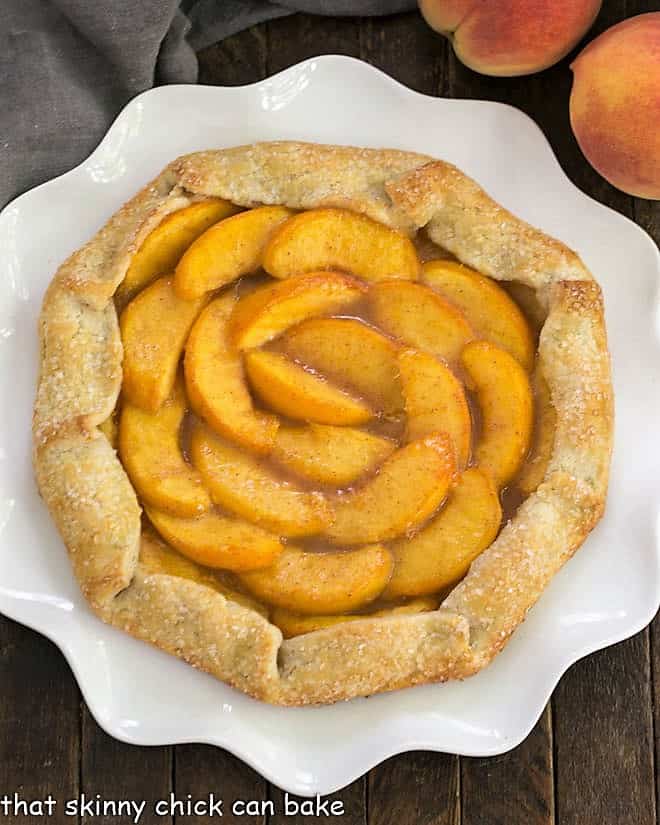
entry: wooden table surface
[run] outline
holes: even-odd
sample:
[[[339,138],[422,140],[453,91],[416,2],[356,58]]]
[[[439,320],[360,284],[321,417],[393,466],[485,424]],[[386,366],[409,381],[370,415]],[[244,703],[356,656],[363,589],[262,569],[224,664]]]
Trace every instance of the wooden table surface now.
[[[228,823],[340,822],[344,825],[560,825],[651,825],[657,821],[658,790],[656,725],[660,718],[654,699],[660,683],[660,625],[656,623],[630,640],[593,655],[575,665],[561,681],[536,728],[522,745],[504,756],[483,759],[419,752],[394,757],[335,796],[345,803],[344,817],[223,817]],[[26,799],[100,794],[107,799],[159,799],[171,793],[203,798],[212,790],[226,799],[281,799],[281,793],[233,757],[209,746],[138,748],[122,744],[106,736],[91,718],[69,669],[58,650],[40,636],[0,617],[0,794],[18,792]],[[201,53],[200,83],[225,85],[244,84],[261,79],[307,57],[323,53],[342,53],[365,59],[412,88],[431,95],[498,100],[520,107],[540,124],[567,174],[582,190],[634,220],[660,241],[660,204],[635,199],[613,189],[591,169],[581,155],[568,125],[568,101],[571,83],[568,59],[538,76],[497,80],[473,73],[458,63],[444,39],[433,34],[416,13],[387,18],[337,19],[298,15],[255,27]],[[626,17],[660,7],[647,0],[607,0],[589,38]],[[72,823],[60,807],[50,822]],[[26,817],[4,817],[0,808],[0,823],[27,822]],[[168,819],[143,816],[141,824],[168,823]],[[195,816],[186,822],[207,821]]]

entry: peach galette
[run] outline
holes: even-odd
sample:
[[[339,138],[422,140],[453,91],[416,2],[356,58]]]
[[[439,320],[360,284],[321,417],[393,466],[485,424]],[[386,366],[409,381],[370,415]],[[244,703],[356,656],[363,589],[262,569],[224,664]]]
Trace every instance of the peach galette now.
[[[580,545],[602,513],[606,492],[612,428],[611,386],[600,289],[575,253],[506,212],[459,170],[441,161],[405,152],[272,142],[194,154],[176,160],[61,266],[47,293],[41,317],[41,372],[33,423],[35,468],[40,489],[61,533],[85,597],[100,617],[261,699],[286,705],[325,702],[473,674],[500,650],[553,575]]]

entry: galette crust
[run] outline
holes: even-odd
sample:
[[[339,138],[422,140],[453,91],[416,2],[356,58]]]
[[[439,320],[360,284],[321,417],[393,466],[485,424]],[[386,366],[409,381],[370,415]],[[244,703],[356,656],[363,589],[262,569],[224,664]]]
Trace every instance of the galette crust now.
[[[613,428],[612,394],[601,290],[575,252],[509,213],[459,170],[449,164],[410,152],[279,142],[201,152],[179,158],[113,216],[97,235],[60,267],[45,296],[40,322],[41,362],[33,424],[35,469],[39,488],[68,549],[76,577],[89,604],[102,619],[181,658],[249,694],[272,703],[295,705],[330,702],[413,685],[469,676],[489,663],[533,606],[553,576],[581,544],[604,512]],[[360,620],[331,627],[288,640],[258,612],[233,602],[200,583],[144,570],[139,561],[141,518],[136,495],[114,450],[98,427],[113,411],[121,386],[122,348],[113,296],[137,247],[165,215],[205,196],[217,196],[247,207],[271,203],[306,209],[322,206],[348,207],[410,234],[424,227],[430,238],[465,263],[500,281],[518,281],[532,288],[548,313],[540,335],[539,355],[557,414],[556,444],[544,480],[437,611],[425,614]]]

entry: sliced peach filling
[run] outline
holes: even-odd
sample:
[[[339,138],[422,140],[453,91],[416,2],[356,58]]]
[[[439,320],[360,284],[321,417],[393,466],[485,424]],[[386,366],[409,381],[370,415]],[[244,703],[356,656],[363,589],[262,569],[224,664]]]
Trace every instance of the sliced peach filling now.
[[[347,210],[330,208],[313,210],[296,215],[280,227],[264,251],[263,268],[275,278],[287,278],[320,269],[330,269],[344,271],[366,281],[378,281],[392,278],[414,280],[419,277],[420,265],[414,245],[406,236],[367,217]]]
[[[159,276],[173,272],[184,253],[197,238],[215,223],[238,212],[240,207],[221,199],[208,199],[191,205],[167,215],[145,239],[132,259],[125,276],[117,291],[117,300],[123,306],[140,291]]]
[[[144,411],[126,400],[122,407],[119,429],[119,455],[138,493],[144,502],[175,516],[192,518],[200,515],[210,508],[211,500],[208,490],[204,487],[201,475],[185,459],[180,448],[180,431],[186,411],[186,400],[183,382],[180,377],[176,382],[171,394],[158,411],[154,413]]]
[[[397,361],[398,345],[364,321],[353,318],[339,317],[310,319],[289,329],[278,342],[278,347],[289,357],[313,370],[333,384],[364,398],[375,410],[386,415],[393,415],[403,410],[404,402],[398,374],[399,370]]]
[[[288,328],[311,317],[335,313],[350,306],[367,292],[367,288],[361,281],[342,274],[330,271],[321,271],[295,277],[263,286],[241,300],[232,315],[230,333],[232,343],[239,349],[259,347],[280,335]]]
[[[247,374],[252,387],[269,408],[282,415],[295,420],[325,424],[344,425],[357,425],[367,423],[374,415],[374,411],[368,404],[331,384],[318,375],[279,353],[255,350],[246,354],[245,363]]]
[[[348,486],[378,468],[397,446],[395,441],[371,433],[362,429],[346,426],[333,426],[310,423],[305,425],[291,426],[282,425],[278,431],[271,456],[279,465],[312,484],[325,485],[341,488]]]
[[[186,386],[191,408],[197,415],[219,433],[247,449],[261,453],[268,452],[272,447],[279,424],[275,416],[256,409],[247,385],[241,354],[230,344],[227,326],[237,302],[230,292],[220,296],[212,301],[201,314],[191,331],[186,344],[184,367]]]
[[[406,344],[428,352],[435,357],[449,363],[455,363],[465,346],[474,336],[472,329],[461,313],[438,294],[418,283],[389,281],[374,285],[369,294],[369,303],[375,322],[380,329]]]
[[[291,214],[290,210],[280,207],[262,207],[244,212],[217,223],[197,238],[181,258],[176,267],[174,284],[177,294],[182,298],[188,300],[199,298],[208,292],[234,282],[240,277],[254,272],[261,264],[268,240],[279,225],[286,221]]]
[[[298,212],[276,205],[243,210],[226,201],[208,198],[168,215],[142,242],[117,293],[124,357],[124,382],[119,408],[100,428],[117,449],[146,513],[139,563],[143,574],[186,578],[267,615],[287,638],[348,622],[388,618],[414,622],[417,615],[437,608],[445,594],[468,573],[471,563],[495,540],[510,501],[532,494],[548,473],[557,418],[534,346],[538,323],[495,281],[446,257],[427,240],[424,245],[364,215],[335,207]]]
[[[379,472],[357,489],[341,496],[335,503],[335,519],[325,532],[333,543],[352,545],[365,542],[383,541],[401,536],[423,524],[443,501],[453,479],[455,464],[453,449],[446,433],[437,434],[412,442],[393,453],[381,466]]]

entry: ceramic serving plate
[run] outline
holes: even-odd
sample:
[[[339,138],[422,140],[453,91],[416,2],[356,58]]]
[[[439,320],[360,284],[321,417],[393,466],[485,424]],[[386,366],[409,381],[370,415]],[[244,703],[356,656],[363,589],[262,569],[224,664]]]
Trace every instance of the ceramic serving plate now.
[[[658,281],[659,261],[655,245],[635,224],[584,195],[567,180],[538,127],[518,110],[498,103],[436,99],[414,93],[368,65],[349,58],[329,56],[308,60],[258,84],[239,88],[168,86],[141,94],[123,110],[97,149],[81,166],[19,197],[0,214],[0,501],[0,612],[50,637],[66,655],[93,715],[107,732],[127,742],[145,745],[191,742],[211,743],[228,749],[282,788],[301,794],[327,793],[345,785],[388,756],[413,748],[485,756],[500,753],[518,744],[533,727],[559,678],[577,658],[636,633],[651,620],[659,605],[660,436],[654,427],[660,416]],[[287,710],[261,704],[104,624],[91,614],[77,589],[63,545],[36,491],[30,460],[30,421],[37,370],[37,318],[44,291],[59,263],[93,234],[116,209],[175,156],[192,151],[274,139],[296,139],[421,151],[450,161],[478,180],[499,203],[576,249],[604,288],[616,397],[616,447],[606,516],[573,560],[558,575],[505,650],[489,668],[465,682],[422,687],[326,707]]]

